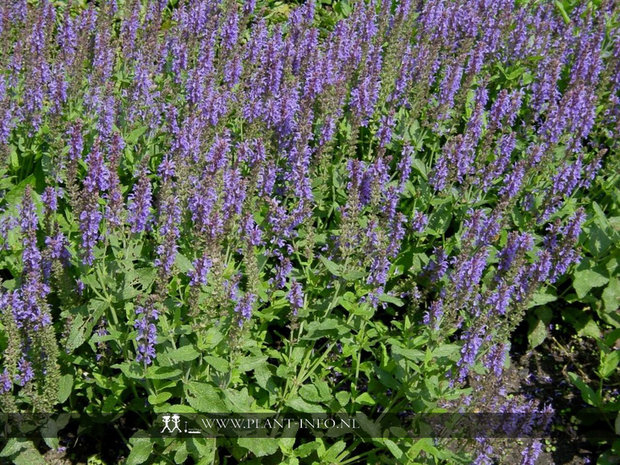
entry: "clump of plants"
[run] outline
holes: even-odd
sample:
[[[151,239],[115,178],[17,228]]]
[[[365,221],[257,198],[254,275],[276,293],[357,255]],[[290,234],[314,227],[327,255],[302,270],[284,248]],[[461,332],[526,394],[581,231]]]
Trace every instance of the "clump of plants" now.
[[[0,4],[0,177],[0,401],[4,413],[56,414],[40,438],[10,438],[0,455],[11,460],[40,460],[47,447],[66,460],[79,460],[64,430],[87,442],[97,436],[97,418],[109,418],[108,430],[122,445],[109,462],[150,463],[536,463],[544,444],[539,438],[503,439],[436,440],[382,432],[369,438],[207,438],[143,437],[159,413],[343,412],[377,418],[382,412],[552,414],[552,406],[507,384],[513,336],[529,323],[530,344],[537,347],[547,335],[553,301],[589,302],[592,312],[579,307],[572,315],[594,319],[601,336],[601,380],[613,382],[620,356],[612,348],[618,335],[617,220],[617,180],[620,113],[620,50],[617,1],[563,2],[460,0],[334,2],[329,9],[309,1],[299,7],[272,9],[261,3],[226,0],[63,2],[17,0]],[[591,403],[607,416],[619,403],[599,393]],[[573,372],[573,382],[588,398],[590,386]],[[81,412],[79,421],[58,414]]]

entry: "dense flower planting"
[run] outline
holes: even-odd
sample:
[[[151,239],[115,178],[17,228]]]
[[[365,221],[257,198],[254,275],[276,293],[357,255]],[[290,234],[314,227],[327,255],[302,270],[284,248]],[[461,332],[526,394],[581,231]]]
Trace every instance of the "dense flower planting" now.
[[[593,268],[575,286],[579,298],[606,284],[604,297],[590,302],[604,326],[618,329],[616,264],[609,259],[615,236],[603,247],[583,245],[582,229],[604,213],[587,195],[601,190],[618,165],[617,135],[620,131],[620,34],[617,2],[551,2],[456,0],[341,2],[327,22],[311,1],[275,17],[253,0],[242,3],[228,0],[63,2],[15,0],[0,4],[0,362],[0,405],[4,412],[82,412],[89,415],[134,413],[136,428],[146,428],[156,412],[380,411],[553,412],[552,405],[514,390],[505,381],[514,334],[541,306],[558,298],[557,290],[586,253]],[[482,438],[447,445],[428,439],[378,437],[371,441],[222,439],[125,438],[130,463],[206,463],[288,463],[536,463],[543,448],[540,439],[516,441]],[[32,442],[11,442],[4,457],[35,450]],[[613,375],[620,357],[609,355],[608,375]],[[550,321],[538,313],[538,338]],[[61,436],[44,441],[56,450]]]

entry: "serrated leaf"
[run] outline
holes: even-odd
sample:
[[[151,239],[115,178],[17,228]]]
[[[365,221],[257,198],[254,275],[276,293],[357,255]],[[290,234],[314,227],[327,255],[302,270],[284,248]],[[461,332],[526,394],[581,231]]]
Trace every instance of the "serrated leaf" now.
[[[175,258],[175,264],[181,273],[186,273],[193,269],[193,266],[190,260],[182,254],[178,253]]]
[[[222,391],[213,385],[199,382],[192,381],[183,386],[186,393],[186,398],[189,404],[200,413],[216,413],[229,411],[226,406],[222,397]]]
[[[602,298],[606,312],[613,312],[617,311],[620,306],[620,279],[614,277],[609,283],[603,292]]]
[[[332,318],[329,318],[321,321],[313,321],[308,324],[307,329],[307,334],[302,338],[306,340],[314,340],[319,339],[322,337],[331,336],[338,337],[348,332],[350,329],[337,320]]]
[[[246,372],[252,370],[261,365],[265,363],[268,357],[264,356],[257,356],[253,357],[246,357],[242,358],[237,368],[242,372]]]
[[[412,167],[425,179],[423,180],[427,180],[427,176],[428,174],[426,165],[420,160],[416,158],[412,162]]]
[[[209,355],[202,357],[206,362],[218,371],[224,373],[229,372],[229,366],[228,362],[224,359],[220,357],[210,356]]]
[[[0,452],[0,457],[8,457],[13,455],[17,453],[23,449],[27,447],[26,441],[16,438],[10,438],[4,447]]]
[[[166,357],[175,362],[184,362],[193,360],[199,357],[200,353],[191,345],[185,345],[165,354]]]
[[[318,389],[314,385],[310,384],[302,385],[299,391],[299,395],[305,400],[309,402],[320,402],[323,400],[320,395]]]
[[[392,350],[393,354],[399,355],[409,360],[414,361],[420,361],[424,360],[425,355],[422,351],[414,349],[407,349],[396,346],[392,346]]]
[[[103,315],[106,307],[108,306],[108,302],[98,299],[94,299],[86,306],[78,307],[79,313],[74,316],[66,345],[68,351],[72,352],[83,344],[90,336],[93,329]]]
[[[140,438],[135,440],[134,439],[130,453],[126,461],[126,465],[138,465],[144,463],[150,456],[153,449],[153,445],[151,444],[151,440],[146,438]]]
[[[140,365],[136,362],[124,362],[120,364],[111,365],[111,368],[116,368],[121,370],[123,374],[129,378],[134,379],[142,379],[144,376],[144,371]]]
[[[182,370],[178,368],[172,367],[156,366],[152,366],[147,369],[146,378],[155,380],[162,379],[173,379],[177,378],[182,375]]]
[[[552,289],[546,288],[535,293],[532,297],[528,304],[528,308],[540,306],[557,300],[557,297]]]
[[[576,271],[573,276],[573,286],[579,298],[584,298],[589,292],[593,288],[601,287],[609,282],[609,279],[605,276],[597,271],[590,269],[580,271]]]
[[[201,350],[211,349],[215,347],[224,339],[224,335],[216,328],[212,327],[198,339],[198,348]]]
[[[439,358],[444,357],[451,358],[460,357],[460,346],[456,344],[443,344],[438,347],[432,352],[433,357],[437,357]]]
[[[190,406],[186,405],[178,404],[174,404],[176,405],[163,405],[164,409],[156,413],[163,413],[161,412],[170,413],[176,413],[180,414],[187,413],[198,413],[198,411],[194,408]]]
[[[274,366],[266,363],[258,366],[254,370],[254,374],[256,381],[259,386],[267,391],[272,394],[275,394],[277,386],[270,368]]]
[[[233,412],[238,412],[242,413],[254,411],[253,406],[254,402],[255,402],[254,398],[250,396],[246,387],[239,390],[230,388],[223,390],[224,397],[229,409],[232,409]]]
[[[13,458],[13,465],[48,465],[44,458],[31,442],[29,442],[29,446],[21,451],[19,452],[17,456]]]
[[[294,410],[299,412],[314,413],[320,413],[324,411],[319,405],[315,404],[311,404],[307,402],[300,397],[294,397],[294,398],[286,400],[285,405],[286,405]]]
[[[342,277],[347,281],[357,281],[365,277],[366,273],[362,271],[357,271],[353,270],[355,271],[350,271],[346,273],[344,273]]]
[[[341,276],[342,274],[341,266],[323,256],[318,257],[320,260],[332,275],[337,276]]]

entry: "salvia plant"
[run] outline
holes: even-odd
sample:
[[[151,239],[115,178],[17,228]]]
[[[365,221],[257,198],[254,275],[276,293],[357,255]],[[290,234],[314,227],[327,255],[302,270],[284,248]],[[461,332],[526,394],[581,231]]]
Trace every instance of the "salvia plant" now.
[[[392,438],[352,439],[189,439],[129,437],[160,413],[220,412],[554,412],[547,399],[524,394],[510,381],[514,340],[537,308],[553,299],[587,253],[590,266],[605,262],[576,293],[579,298],[609,283],[599,309],[604,327],[618,328],[616,262],[610,259],[618,229],[594,255],[583,231],[605,212],[588,194],[604,197],[617,172],[620,123],[620,5],[612,0],[561,2],[506,0],[361,0],[322,6],[309,1],[298,7],[228,0],[114,0],[103,2],[14,0],[0,4],[0,406],[5,413],[81,413],[89,417],[129,415],[132,428],[108,430],[122,445],[109,463],[167,463],[538,463],[544,448],[541,440]],[[35,440],[11,439],[0,456],[37,462],[44,448]],[[44,436],[48,448],[68,454],[70,445],[61,434]],[[95,424],[82,420],[77,436],[95,437]],[[607,350],[607,377],[615,372],[619,358]],[[617,192],[604,207],[613,216]]]

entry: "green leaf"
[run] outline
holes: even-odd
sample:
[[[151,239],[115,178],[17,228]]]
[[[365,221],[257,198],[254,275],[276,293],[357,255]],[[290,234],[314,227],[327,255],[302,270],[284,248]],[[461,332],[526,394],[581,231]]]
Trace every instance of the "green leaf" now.
[[[618,365],[620,362],[620,350],[613,350],[612,352],[606,353],[601,353],[601,363],[599,369],[599,374],[603,379],[607,379],[611,375],[616,372]]]
[[[175,262],[176,267],[178,268],[180,272],[185,273],[186,273],[194,268],[191,262],[188,258],[183,255],[179,253],[179,254],[176,255]]]
[[[339,456],[342,452],[346,447],[346,441],[340,440],[332,445],[321,457],[322,461],[325,463],[333,463],[337,461],[338,454]]]
[[[414,349],[407,349],[403,348],[393,345],[392,348],[392,354],[403,357],[408,360],[417,362],[424,360],[425,355],[422,351]]]
[[[385,438],[381,440],[386,447],[387,447],[397,460],[399,460],[403,457],[404,453],[403,452],[392,440]]]
[[[125,376],[131,379],[142,379],[144,376],[144,371],[142,367],[136,362],[124,362],[120,364],[111,365],[111,368],[115,368],[120,369]]]
[[[542,344],[548,335],[547,324],[543,321],[539,319],[535,319],[529,329],[528,334],[528,340],[530,348],[534,348]]]
[[[301,458],[305,458],[320,447],[320,444],[316,441],[312,441],[314,442],[308,442],[300,445],[294,452],[297,457]]]
[[[67,349],[70,353],[82,345],[90,336],[93,329],[103,314],[108,304],[107,302],[99,299],[94,299],[86,306],[81,306],[76,309],[78,313],[74,316],[66,345]]]
[[[348,330],[343,327],[342,323],[335,319],[330,318],[320,321],[313,321],[308,324],[307,329],[307,333],[303,339],[311,340],[315,340],[329,335],[344,334]]]
[[[372,397],[368,392],[365,392],[356,398],[355,402],[359,404],[364,405],[372,406],[376,404],[375,400]]]
[[[215,442],[210,439],[199,437],[192,437],[187,441],[187,446],[190,452],[193,456],[197,456],[201,457],[201,461],[196,464],[198,465],[210,465],[216,462],[214,457],[216,449]]]
[[[268,357],[264,356],[257,356],[253,357],[246,357],[242,358],[239,364],[238,368],[241,372],[245,372],[250,371],[263,364],[266,362]]]
[[[145,133],[148,128],[147,126],[142,126],[138,128],[137,128],[132,131],[124,138],[125,142],[127,145],[131,145],[135,144],[140,137],[141,136]]]
[[[17,456],[13,458],[13,465],[48,465],[45,459],[35,447],[33,443],[29,441],[26,448],[19,452]]]
[[[419,455],[420,451],[424,451],[432,457],[437,456],[439,452],[437,448],[433,444],[433,438],[422,438],[415,443],[409,450],[407,455],[413,459]]]
[[[70,374],[64,374],[60,379],[59,383],[58,400],[61,404],[65,402],[69,397],[71,393],[73,385],[73,376]]]
[[[182,374],[182,370],[178,368],[167,366],[169,367],[159,366],[152,366],[147,369],[146,376],[147,379],[155,379],[153,380],[162,379],[174,379],[178,378]]]
[[[185,345],[165,354],[165,356],[174,362],[184,362],[193,360],[199,357],[200,353],[191,345]]]
[[[154,411],[157,413],[176,413],[180,414],[187,413],[198,413],[196,409],[192,407],[187,405],[177,404],[173,405],[165,404],[158,409]]]
[[[254,411],[253,406],[255,400],[249,395],[246,387],[239,390],[230,388],[223,390],[224,395],[228,410],[229,411],[237,412],[242,413]]]
[[[216,387],[210,384],[193,381],[191,381],[184,386],[186,395],[186,399],[190,405],[200,413],[213,413],[226,412],[228,410],[221,395],[222,391]]]
[[[341,266],[330,260],[322,256],[318,257],[332,275],[337,276],[341,276],[342,274]]]
[[[426,165],[420,160],[416,158],[414,158],[412,163],[412,167],[426,180],[428,175]]]
[[[573,286],[579,298],[584,298],[592,288],[600,287],[608,283],[609,279],[597,271],[590,269],[580,271],[576,271],[573,276]]]
[[[58,432],[67,426],[70,419],[71,415],[67,413],[63,413],[53,418],[50,417],[46,422],[41,429],[41,433],[45,442],[48,447],[53,448],[59,448],[59,436]]]
[[[224,373],[229,373],[229,366],[228,362],[224,359],[220,357],[217,357],[208,355],[203,357],[206,362],[218,371]]]
[[[299,395],[305,400],[309,402],[320,402],[323,400],[319,393],[318,389],[313,385],[307,384],[302,386],[299,390]]]
[[[357,281],[365,277],[366,273],[362,271],[357,271],[353,270],[343,274],[343,278],[347,281]]]
[[[0,452],[0,457],[8,457],[13,455],[17,453],[23,449],[27,447],[26,443],[24,440],[16,438],[10,438],[3,449]]]
[[[617,311],[620,306],[620,279],[614,277],[609,283],[603,292],[602,297],[603,302],[604,306],[606,312],[613,312]]]
[[[384,302],[391,303],[397,306],[397,307],[401,307],[405,304],[404,303],[400,298],[383,293],[384,294],[379,295],[378,300]]]
[[[504,74],[505,78],[509,81],[515,80],[516,79],[522,75],[526,69],[525,67],[517,67],[508,73],[504,72]]]
[[[562,313],[562,317],[573,326],[579,336],[585,336],[597,339],[601,338],[602,335],[599,327],[594,319],[592,314],[588,312],[584,312],[582,309],[570,308]]]
[[[554,291],[550,288],[546,288],[541,290],[540,290],[534,294],[528,304],[528,308],[540,306],[557,300],[557,296],[556,296]]]
[[[277,386],[274,380],[272,369],[274,366],[266,363],[258,366],[254,370],[254,374],[258,385],[270,393],[275,395]]]
[[[324,411],[320,406],[315,404],[311,404],[307,402],[300,397],[294,397],[294,398],[286,400],[285,404],[289,407],[296,411],[300,412],[315,413],[320,413]]]
[[[30,175],[22,181],[7,193],[4,196],[3,200],[9,205],[16,205],[22,198],[27,185],[35,186],[36,180],[34,175]],[[37,200],[38,195],[33,191],[33,195]]]
[[[148,401],[151,405],[155,405],[160,404],[165,402],[173,396],[170,392],[162,392],[158,394],[153,394],[149,395],[147,399]]]
[[[597,393],[591,388],[576,374],[572,372],[568,372],[570,382],[574,385],[580,390],[583,400],[589,404],[596,407],[601,405],[601,400]]]
[[[247,449],[256,456],[259,457],[269,456],[274,454],[278,451],[279,447],[278,439],[272,438],[239,438],[237,441],[238,445]]]
[[[181,441],[181,443],[177,446],[176,451],[174,456],[174,460],[176,464],[182,464],[186,463],[188,457],[187,442],[188,441]]]
[[[567,13],[561,1],[556,0],[555,2],[554,0],[554,4],[561,15],[563,19],[566,24],[570,24],[571,22],[570,18]]]
[[[342,407],[346,406],[349,402],[351,396],[349,392],[343,391],[338,391],[335,396],[337,401]]]
[[[126,465],[138,465],[144,463],[150,456],[153,449],[153,445],[151,444],[151,440],[147,438],[139,438],[132,441],[133,442],[131,450],[126,462]]]
[[[203,334],[198,340],[198,348],[202,351],[216,347],[224,338],[224,336],[221,331],[214,327],[212,327]]]
[[[440,358],[444,357],[455,360],[460,356],[460,346],[456,344],[443,344],[438,347],[432,352],[432,356],[436,358]]]

